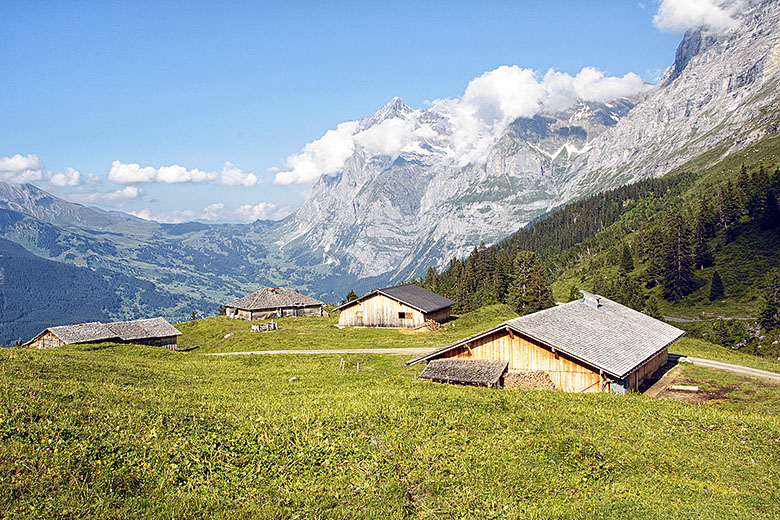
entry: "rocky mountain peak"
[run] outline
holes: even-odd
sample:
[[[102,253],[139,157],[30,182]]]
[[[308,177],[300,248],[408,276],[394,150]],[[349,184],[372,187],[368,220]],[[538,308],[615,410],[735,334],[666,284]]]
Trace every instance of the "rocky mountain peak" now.
[[[400,97],[395,97],[373,114],[373,115],[361,122],[361,127],[365,129],[379,124],[389,119],[400,118],[406,119],[414,113],[414,109],[408,106],[402,101]]]

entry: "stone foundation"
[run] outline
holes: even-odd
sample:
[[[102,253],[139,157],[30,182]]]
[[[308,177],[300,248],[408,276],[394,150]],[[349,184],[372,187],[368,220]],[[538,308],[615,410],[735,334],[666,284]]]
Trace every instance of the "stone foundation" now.
[[[504,387],[510,389],[527,389],[550,390],[555,390],[557,389],[547,373],[543,371],[521,371],[504,374]]]

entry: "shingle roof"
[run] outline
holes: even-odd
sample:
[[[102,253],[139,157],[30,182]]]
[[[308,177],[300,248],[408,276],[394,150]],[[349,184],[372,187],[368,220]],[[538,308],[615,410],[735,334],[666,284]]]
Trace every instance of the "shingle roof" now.
[[[288,307],[305,306],[324,305],[324,303],[315,299],[286,288],[260,288],[255,292],[230,303],[226,306],[251,311],[256,310],[284,308]]]
[[[145,319],[130,321],[109,323],[106,326],[116,334],[114,335],[124,341],[129,341],[141,339],[157,338],[175,336],[183,334],[160,316],[156,318]]]
[[[412,360],[408,364],[434,358],[440,354],[499,329],[509,327],[515,331],[583,362],[591,365],[615,377],[622,378],[666,347],[684,335],[684,331],[606,298],[587,294],[584,298],[508,321],[474,336],[458,341]]]
[[[448,359],[430,361],[418,378],[450,382],[456,382],[487,385],[496,385],[508,367],[508,361]]]
[[[51,332],[66,344],[83,343],[88,342],[103,341],[118,338],[117,334],[106,325],[100,322],[91,322],[85,323],[52,327],[45,329]]]
[[[394,286],[376,290],[358,299],[347,303],[333,310],[340,310],[348,306],[358,303],[375,294],[382,294],[388,297],[418,310],[424,313],[431,313],[454,305],[456,302],[414,284],[401,284],[403,285]]]
[[[174,327],[163,318],[144,319],[132,321],[107,323],[96,322],[50,327],[44,330],[26,344],[31,343],[47,331],[51,332],[66,344],[72,344],[114,340],[130,341],[135,340],[157,338],[182,335],[183,334]]]

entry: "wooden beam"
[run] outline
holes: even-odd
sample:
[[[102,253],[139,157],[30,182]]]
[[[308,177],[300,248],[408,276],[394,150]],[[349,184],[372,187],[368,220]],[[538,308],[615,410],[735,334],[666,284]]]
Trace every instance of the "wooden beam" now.
[[[506,329],[508,333],[511,340],[514,340],[515,338],[513,331],[511,328],[507,327]]]

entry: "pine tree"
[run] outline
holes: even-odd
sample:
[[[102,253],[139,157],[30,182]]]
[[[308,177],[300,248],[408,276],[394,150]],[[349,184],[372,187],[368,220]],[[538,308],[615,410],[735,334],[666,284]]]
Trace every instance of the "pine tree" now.
[[[771,190],[766,193],[761,221],[761,229],[777,229],[780,225],[780,209],[778,206],[778,201],[774,192]]]
[[[351,301],[356,300],[360,297],[353,291],[355,290],[350,290],[346,295],[344,299],[341,300],[340,305],[343,305],[350,302]]]
[[[512,279],[508,295],[508,302],[518,314],[523,315],[553,306],[552,292],[547,281],[543,265],[535,252],[527,251],[521,251],[516,255],[513,266]]]
[[[764,329],[771,330],[780,326],[780,280],[776,274],[765,294],[765,302],[759,314],[759,322]]]
[[[681,299],[695,290],[698,284],[694,274],[693,259],[690,249],[690,234],[686,222],[680,213],[673,213],[666,222],[668,235],[664,248],[664,260],[662,276],[664,297],[672,302]]]
[[[700,269],[713,265],[713,258],[710,250],[706,223],[704,219],[707,218],[700,213],[697,217],[695,225],[694,236],[694,256],[695,266]]]
[[[630,248],[628,244],[624,244],[622,251],[621,261],[620,268],[623,273],[629,273],[633,271],[634,267],[633,256],[632,256]]]
[[[723,299],[725,296],[725,292],[723,283],[721,278],[717,270],[713,272],[709,297],[710,301],[713,301]]]

